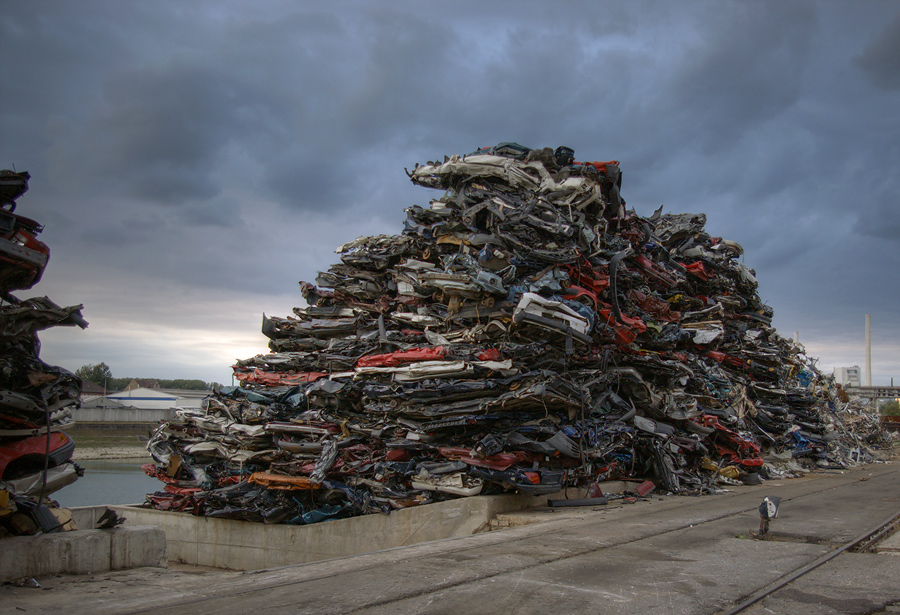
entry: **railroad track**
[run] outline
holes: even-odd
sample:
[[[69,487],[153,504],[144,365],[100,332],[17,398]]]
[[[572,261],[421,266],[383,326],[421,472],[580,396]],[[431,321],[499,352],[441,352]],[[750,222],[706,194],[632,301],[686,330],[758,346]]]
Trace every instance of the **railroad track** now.
[[[720,611],[714,615],[736,615],[775,593],[790,584],[837,557],[847,552],[863,553],[872,551],[879,542],[894,532],[900,525],[900,511],[897,511],[881,523],[846,543],[821,556],[814,561],[790,573],[784,575],[763,588],[755,592],[729,609]]]
[[[503,567],[471,577],[449,578],[427,587],[411,587],[393,592],[389,595],[375,596],[343,612],[348,614],[369,612],[391,607],[413,599],[437,595],[456,588],[512,574],[521,574],[530,570],[585,556],[595,552],[640,544],[648,540],[710,524],[750,512],[754,512],[758,501],[755,494],[753,507],[740,506],[729,507],[717,514],[712,514],[702,520],[692,520],[660,527],[636,536],[622,536],[604,544],[587,544],[516,566]],[[784,575],[722,613],[739,613],[842,553],[852,549],[861,550],[869,547],[882,538],[900,518],[899,512],[871,530],[799,569]],[[577,525],[593,525],[597,520],[581,519],[576,521],[559,521],[516,528],[521,531],[503,531],[481,536],[494,547],[518,543],[526,532],[532,538],[539,536],[566,535]],[[279,580],[271,579],[266,589],[282,589],[325,580],[334,572],[326,572],[320,575],[305,576],[301,579],[288,577]],[[468,553],[477,554],[486,546],[483,542],[456,539],[450,553],[464,560]],[[830,486],[783,498],[782,507],[787,506],[841,487]],[[206,596],[183,602],[181,606],[198,606],[221,596]],[[409,560],[427,560],[434,554],[427,550],[418,553],[414,550]],[[693,503],[687,499],[684,504],[669,507],[669,515],[682,508],[689,510]],[[235,595],[252,592],[259,588],[234,589],[230,594]],[[358,571],[375,570],[383,564],[362,567]],[[778,531],[772,531],[772,537],[778,540]]]

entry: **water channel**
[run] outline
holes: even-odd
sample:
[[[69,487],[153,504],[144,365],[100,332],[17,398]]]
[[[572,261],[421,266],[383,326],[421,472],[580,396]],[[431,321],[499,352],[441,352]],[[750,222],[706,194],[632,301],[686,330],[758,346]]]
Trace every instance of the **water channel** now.
[[[159,480],[149,477],[141,470],[141,466],[152,461],[149,457],[137,459],[85,460],[76,462],[85,469],[85,474],[75,482],[50,495],[63,507],[71,507],[110,504],[134,504],[144,502],[146,494],[161,490],[164,486]]]

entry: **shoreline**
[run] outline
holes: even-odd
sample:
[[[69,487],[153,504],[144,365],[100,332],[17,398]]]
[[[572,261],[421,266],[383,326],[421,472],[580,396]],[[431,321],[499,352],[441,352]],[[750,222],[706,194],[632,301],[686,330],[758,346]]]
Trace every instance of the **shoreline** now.
[[[84,461],[103,460],[132,459],[145,458],[151,460],[150,454],[144,447],[128,446],[80,447],[76,446],[72,458],[73,462]]]

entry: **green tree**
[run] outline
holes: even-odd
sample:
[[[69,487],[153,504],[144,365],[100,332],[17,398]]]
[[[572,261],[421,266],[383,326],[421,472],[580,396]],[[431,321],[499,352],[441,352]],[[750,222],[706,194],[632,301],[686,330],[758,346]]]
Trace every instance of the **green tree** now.
[[[126,378],[110,378],[107,383],[107,389],[109,392],[120,391],[128,384],[131,382],[132,378]]]
[[[883,402],[878,406],[880,411],[883,416],[896,416],[900,415],[900,403],[897,399]]]
[[[210,383],[208,383],[198,379],[175,379],[171,380],[159,379],[160,388],[188,390],[207,390],[211,388]]]
[[[112,375],[110,367],[104,362],[94,364],[87,364],[82,366],[76,370],[75,375],[83,380],[91,381],[100,386],[106,386],[108,380],[112,379]]]
[[[116,378],[112,376],[111,370],[105,362],[94,364],[87,364],[76,370],[75,375],[83,380],[91,381],[103,387],[109,392],[119,391],[124,389],[134,378],[130,377]],[[207,382],[197,379],[156,379],[160,388],[190,390],[207,390],[223,388],[221,384],[214,382]]]

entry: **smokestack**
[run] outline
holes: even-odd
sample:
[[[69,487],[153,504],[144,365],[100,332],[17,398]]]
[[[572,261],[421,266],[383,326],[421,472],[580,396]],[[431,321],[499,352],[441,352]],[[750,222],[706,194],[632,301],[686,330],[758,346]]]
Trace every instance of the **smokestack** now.
[[[865,386],[872,386],[871,369],[871,328],[870,315],[866,313],[865,320]]]
[[[799,343],[799,332],[795,331],[793,335],[794,335],[794,343],[797,344]]]

